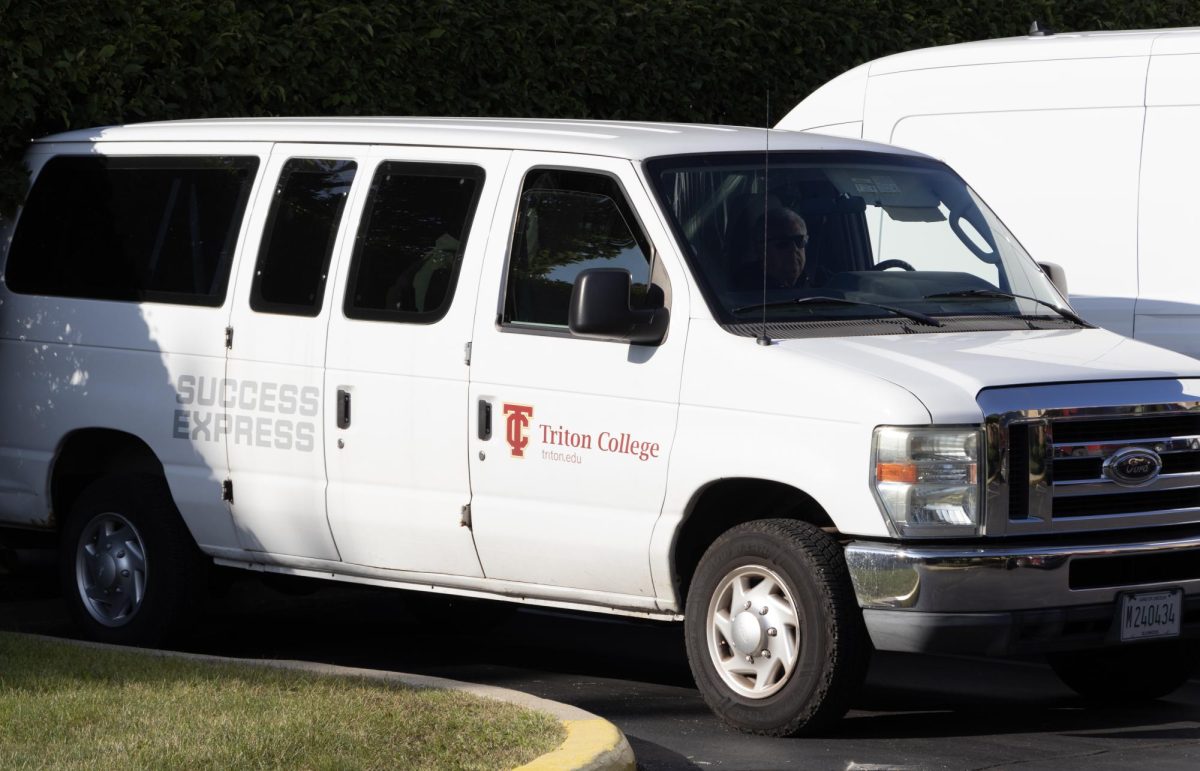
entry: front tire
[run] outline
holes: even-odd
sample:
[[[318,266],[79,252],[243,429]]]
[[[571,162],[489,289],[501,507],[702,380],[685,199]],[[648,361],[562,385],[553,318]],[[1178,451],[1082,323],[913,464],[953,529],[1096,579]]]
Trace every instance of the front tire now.
[[[144,475],[103,477],[86,488],[73,505],[63,531],[60,552],[61,581],[68,608],[77,626],[90,638],[109,643],[145,646],[158,645],[193,621],[204,587],[205,563],[173,503],[165,479]]]
[[[1051,667],[1062,681],[1079,695],[1093,701],[1125,703],[1152,700],[1168,695],[1183,685],[1197,669],[1197,644],[1188,641],[1171,640],[1057,654],[1047,657]]]
[[[778,519],[752,521],[729,530],[714,542],[701,559],[687,597],[684,623],[689,662],[698,688],[711,709],[727,723],[740,730],[774,736],[789,736],[818,733],[842,717],[862,683],[870,659],[871,647],[839,545],[831,537],[809,523]]]

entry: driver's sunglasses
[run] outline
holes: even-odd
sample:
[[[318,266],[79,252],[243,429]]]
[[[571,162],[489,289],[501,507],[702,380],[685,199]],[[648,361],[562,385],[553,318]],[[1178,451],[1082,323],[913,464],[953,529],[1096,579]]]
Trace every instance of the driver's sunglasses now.
[[[767,243],[775,247],[791,247],[801,249],[805,248],[809,240],[808,234],[798,234],[767,239]]]

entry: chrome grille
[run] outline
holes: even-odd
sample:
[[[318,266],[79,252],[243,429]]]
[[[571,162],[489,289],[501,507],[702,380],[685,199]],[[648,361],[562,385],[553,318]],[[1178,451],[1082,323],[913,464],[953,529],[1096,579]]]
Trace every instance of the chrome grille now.
[[[1069,532],[1129,528],[1200,521],[1200,380],[1156,380],[997,389],[981,392],[978,403],[985,409],[989,448],[985,471],[987,488],[986,532],[990,535]],[[1153,451],[1162,462],[1157,476],[1144,484],[1121,478],[1105,465],[1122,459],[1115,455],[1130,448]]]

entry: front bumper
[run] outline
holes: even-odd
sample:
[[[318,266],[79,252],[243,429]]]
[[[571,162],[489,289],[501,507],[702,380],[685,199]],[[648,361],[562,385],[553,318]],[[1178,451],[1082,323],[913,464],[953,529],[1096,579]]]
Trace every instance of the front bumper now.
[[[846,559],[864,619],[877,650],[1002,655],[1118,645],[1117,607],[1122,593],[1176,587],[1183,590],[1182,636],[1200,637],[1200,534],[1181,538],[1084,546],[1015,546],[945,547],[876,542],[853,542],[846,547]]]

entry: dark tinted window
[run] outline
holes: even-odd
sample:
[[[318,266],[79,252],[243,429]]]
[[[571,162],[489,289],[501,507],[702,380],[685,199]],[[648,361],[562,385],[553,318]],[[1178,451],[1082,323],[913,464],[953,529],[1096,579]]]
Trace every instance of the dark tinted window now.
[[[60,156],[49,160],[38,176],[25,205],[11,247],[6,276],[7,285],[16,292],[108,300],[147,301],[218,306],[224,301],[231,261],[258,161],[255,157],[151,157]]]
[[[251,295],[251,307],[257,311],[308,316],[315,316],[320,313],[326,279],[341,217],[356,169],[356,163],[344,160],[292,159],[282,169],[262,239]]]
[[[485,174],[477,167],[390,162],[381,164],[375,175],[355,248],[344,311],[351,318],[421,322],[432,322],[444,316],[452,298],[471,220]]]
[[[600,267],[619,267],[630,271],[633,281],[631,304],[635,307],[647,307],[647,291],[650,274],[650,248],[635,224],[629,205],[615,180],[605,175],[561,170],[536,170],[527,177],[520,204],[506,287],[504,322],[566,326],[570,296],[575,278],[582,270]]]

